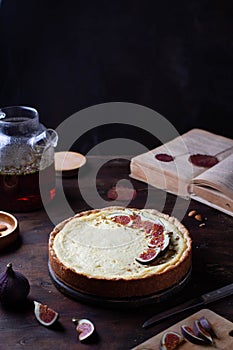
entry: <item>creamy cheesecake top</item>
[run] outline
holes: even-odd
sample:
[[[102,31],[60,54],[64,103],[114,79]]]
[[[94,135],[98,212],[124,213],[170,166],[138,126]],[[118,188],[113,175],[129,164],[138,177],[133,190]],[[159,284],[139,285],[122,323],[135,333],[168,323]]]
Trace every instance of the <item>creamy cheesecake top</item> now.
[[[66,267],[71,269],[78,273],[97,278],[141,278],[148,275],[162,272],[179,262],[185,252],[191,243],[187,231],[180,222],[173,218],[166,215],[160,215],[155,211],[147,209],[119,209],[114,208],[98,211],[94,211],[85,215],[74,217],[61,226],[60,232],[55,236],[53,244],[53,249],[57,257]],[[156,230],[163,233],[163,237],[167,237],[168,245],[166,251],[162,252],[151,264],[143,264],[137,261],[137,257],[144,251],[148,250],[148,244]]]

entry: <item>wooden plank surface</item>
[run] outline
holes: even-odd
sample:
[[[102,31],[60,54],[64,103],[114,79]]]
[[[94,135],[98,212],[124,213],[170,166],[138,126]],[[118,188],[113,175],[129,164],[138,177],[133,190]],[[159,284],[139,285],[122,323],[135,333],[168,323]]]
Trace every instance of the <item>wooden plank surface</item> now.
[[[200,203],[192,201],[188,206],[185,200],[177,202],[176,197],[168,194],[164,202],[165,193],[129,178],[129,161],[119,157],[111,161],[89,157],[87,163],[82,169],[86,171],[77,182],[77,177],[63,179],[57,178],[57,194],[51,206],[57,222],[62,221],[64,214],[64,207],[60,202],[60,193],[63,187],[68,202],[76,213],[90,208],[80,193],[80,185],[84,193],[91,197],[97,191],[105,201],[106,205],[113,203],[107,199],[108,190],[118,182],[123,179],[130,182],[136,191],[136,196],[129,205],[135,207],[142,208],[146,204],[152,208],[161,209],[168,214],[172,213],[175,203],[178,210],[183,211],[183,206],[187,207],[187,212],[185,212],[182,221],[189,230],[193,240],[193,265],[191,278],[188,284],[175,297],[160,303],[136,308],[112,308],[97,304],[91,304],[74,300],[63,294],[57,289],[49,275],[48,266],[48,237],[54,225],[44,209],[28,213],[14,213],[19,222],[19,239],[15,244],[0,253],[0,272],[4,271],[7,263],[12,262],[14,268],[25,275],[29,280],[31,286],[29,301],[36,300],[46,304],[60,313],[59,321],[53,328],[49,329],[39,324],[34,315],[31,302],[25,307],[18,309],[8,310],[0,306],[0,350],[49,350],[53,349],[62,350],[124,350],[131,349],[164,330],[189,315],[185,314],[147,329],[142,329],[142,324],[154,314],[184,302],[202,294],[231,283],[233,279],[233,261],[232,257],[233,237],[233,218],[216,211]],[[72,317],[83,317],[88,318],[94,322],[99,336],[95,343],[87,344],[81,344],[78,340],[74,325],[71,321]],[[229,297],[211,305],[211,310],[223,316],[233,322],[233,297]],[[206,218],[206,225],[200,228],[199,223],[193,218],[188,217],[188,211],[194,208]],[[99,166],[100,160],[102,165],[96,176],[96,189],[90,186],[93,169]],[[127,200],[119,203],[127,206]]]
[[[149,339],[138,346],[135,347],[131,350],[150,350],[159,349],[159,344],[163,334],[168,331],[174,331],[182,334],[180,329],[181,325],[186,325],[192,327],[195,320],[205,316],[211,324],[217,336],[215,340],[215,344],[213,347],[212,345],[204,346],[204,349],[212,349],[214,348],[220,350],[229,350],[233,349],[233,334],[229,332],[233,332],[233,323],[212,311],[208,309],[202,309],[194,314],[168,328],[157,335]],[[179,348],[181,350],[198,350],[203,349],[203,345],[196,345],[186,340]]]

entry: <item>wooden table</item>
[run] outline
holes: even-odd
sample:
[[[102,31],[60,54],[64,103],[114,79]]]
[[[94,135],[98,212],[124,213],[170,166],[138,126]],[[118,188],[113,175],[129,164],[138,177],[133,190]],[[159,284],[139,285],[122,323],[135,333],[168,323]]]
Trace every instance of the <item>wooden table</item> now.
[[[21,309],[8,310],[0,307],[0,349],[8,350],[27,349],[55,349],[59,350],[78,349],[105,349],[124,350],[132,348],[165,329],[188,315],[187,313],[147,329],[142,328],[143,322],[150,317],[158,312],[206,292],[228,284],[233,281],[233,218],[192,200],[188,205],[186,200],[179,200],[178,211],[186,208],[182,221],[190,231],[193,241],[193,264],[191,278],[181,291],[166,301],[136,307],[132,305],[122,307],[93,302],[77,301],[60,292],[54,284],[48,272],[48,242],[49,234],[54,226],[54,220],[58,222],[62,220],[64,215],[63,208],[59,200],[61,193],[65,192],[66,198],[74,212],[90,209],[90,205],[85,200],[86,196],[91,199],[97,190],[106,206],[111,205],[111,201],[106,199],[108,190],[120,180],[129,180],[136,190],[137,195],[130,203],[121,201],[117,204],[143,208],[150,192],[150,206],[159,209],[164,199],[164,192],[129,178],[129,157],[101,158],[102,166],[98,169],[100,159],[92,155],[78,177],[62,179],[57,177],[57,196],[50,206],[49,211],[53,213],[52,220],[44,209],[28,213],[14,213],[19,221],[20,233],[20,239],[14,246],[1,252],[0,267],[1,271],[5,270],[6,263],[12,262],[14,269],[23,273],[29,280],[31,287],[28,306]],[[98,340],[91,344],[82,344],[78,341],[74,325],[71,321],[72,317],[89,318],[95,323],[98,334]],[[33,315],[32,300],[37,300],[51,307],[59,312],[59,321],[52,329],[41,326]],[[229,320],[233,322],[233,296],[212,304],[209,308]],[[162,211],[170,214],[176,204],[176,196],[167,193]],[[195,209],[203,215],[206,219],[204,227],[199,227],[199,222],[187,215],[191,209]],[[96,189],[90,183],[96,168]],[[78,188],[82,187],[82,196]]]

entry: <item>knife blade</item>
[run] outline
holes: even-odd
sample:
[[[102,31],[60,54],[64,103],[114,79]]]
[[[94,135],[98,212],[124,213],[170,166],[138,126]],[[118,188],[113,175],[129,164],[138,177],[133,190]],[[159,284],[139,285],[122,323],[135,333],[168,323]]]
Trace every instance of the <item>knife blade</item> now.
[[[148,328],[148,327],[156,324],[178,315],[187,311],[190,311],[199,307],[208,305],[209,304],[224,298],[233,294],[233,283],[231,283],[231,284],[204,294],[196,298],[190,300],[182,304],[165,311],[162,312],[152,317],[143,323],[142,327],[144,328]]]

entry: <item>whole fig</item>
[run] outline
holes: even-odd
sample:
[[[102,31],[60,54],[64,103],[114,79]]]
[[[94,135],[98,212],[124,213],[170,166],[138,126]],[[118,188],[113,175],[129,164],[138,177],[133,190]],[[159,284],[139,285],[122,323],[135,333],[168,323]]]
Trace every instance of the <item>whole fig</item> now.
[[[12,263],[8,263],[6,269],[6,271],[0,274],[0,301],[5,304],[11,305],[15,305],[25,300],[27,297],[29,293],[30,289],[30,285],[28,279],[21,273],[13,270],[12,265]]]

